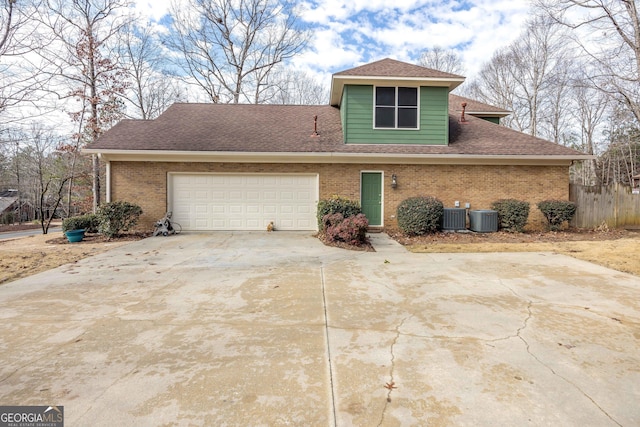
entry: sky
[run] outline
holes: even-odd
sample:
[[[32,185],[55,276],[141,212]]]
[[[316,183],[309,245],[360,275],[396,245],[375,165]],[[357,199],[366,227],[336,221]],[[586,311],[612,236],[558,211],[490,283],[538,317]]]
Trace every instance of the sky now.
[[[530,12],[529,0],[301,0],[299,5],[303,22],[314,34],[306,50],[291,62],[294,68],[307,72],[318,79],[330,79],[331,74],[387,57],[415,63],[423,50],[437,46],[441,48],[456,50],[464,62],[466,79],[472,78],[495,51],[511,43],[521,32]],[[160,24],[168,12],[170,0],[135,0],[135,9],[152,23]]]

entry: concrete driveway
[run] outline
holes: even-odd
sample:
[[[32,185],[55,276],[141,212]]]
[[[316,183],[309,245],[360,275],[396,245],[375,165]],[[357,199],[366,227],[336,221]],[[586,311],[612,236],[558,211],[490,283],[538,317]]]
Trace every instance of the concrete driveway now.
[[[0,405],[62,405],[68,426],[155,426],[162,425],[271,426],[559,425],[638,426],[640,417],[640,278],[551,253],[487,254],[410,254],[383,234],[372,234],[376,253],[355,252],[326,247],[305,232],[191,234],[152,238],[122,246],[100,255],[0,287]]]

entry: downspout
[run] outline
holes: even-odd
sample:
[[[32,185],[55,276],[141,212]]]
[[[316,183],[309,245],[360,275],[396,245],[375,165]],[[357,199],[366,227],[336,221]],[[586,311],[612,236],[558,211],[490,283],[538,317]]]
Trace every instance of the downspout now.
[[[106,178],[106,202],[109,203],[111,202],[111,172],[110,161],[106,161]],[[101,156],[99,155],[99,157],[103,157]]]

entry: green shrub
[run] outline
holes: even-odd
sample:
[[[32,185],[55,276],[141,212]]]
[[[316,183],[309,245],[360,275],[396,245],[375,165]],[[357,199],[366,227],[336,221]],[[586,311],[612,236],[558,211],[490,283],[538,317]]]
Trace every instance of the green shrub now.
[[[332,242],[344,242],[353,245],[363,245],[366,241],[366,233],[369,223],[365,215],[361,213],[354,216],[350,216],[346,218],[340,213],[327,214],[323,219],[323,224],[325,224],[325,234],[327,239]]]
[[[444,210],[442,202],[434,197],[428,196],[426,197],[414,197],[406,199],[400,203],[397,209],[397,220],[399,228],[407,235],[422,235],[427,233],[436,231],[440,225]]]
[[[12,212],[7,212],[1,216],[0,219],[0,224],[9,225],[14,223],[16,219],[17,215],[16,215]]]
[[[97,233],[99,223],[97,215],[93,214],[87,214],[85,215],[77,216],[63,219],[62,228],[63,232],[71,230],[75,230],[84,229],[88,233]]]
[[[139,217],[142,213],[142,209],[138,206],[124,201],[117,201],[104,204],[98,208],[97,215],[99,223],[98,229],[100,233],[110,238],[114,237],[123,231],[127,231],[131,228],[135,226]]]
[[[319,230],[323,232],[325,225],[322,219],[327,215],[341,213],[345,219],[346,218],[360,214],[362,211],[359,202],[338,196],[333,196],[328,199],[323,199],[318,202],[317,211],[317,217]]]
[[[501,229],[512,232],[523,232],[525,225],[526,225],[530,209],[530,204],[527,202],[514,199],[502,199],[492,203],[492,209],[498,212],[499,225]]]
[[[550,230],[555,231],[560,230],[563,223],[572,219],[576,211],[576,204],[570,201],[558,200],[544,200],[537,204],[538,207],[548,221],[549,227]]]

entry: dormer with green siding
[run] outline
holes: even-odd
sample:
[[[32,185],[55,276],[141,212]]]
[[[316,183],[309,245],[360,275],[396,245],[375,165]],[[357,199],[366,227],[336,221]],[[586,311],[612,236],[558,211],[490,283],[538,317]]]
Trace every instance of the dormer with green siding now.
[[[332,80],[330,104],[340,108],[344,140],[346,144],[394,144],[447,145],[449,132],[449,92],[464,81],[464,77],[390,59],[383,60],[334,74]]]

